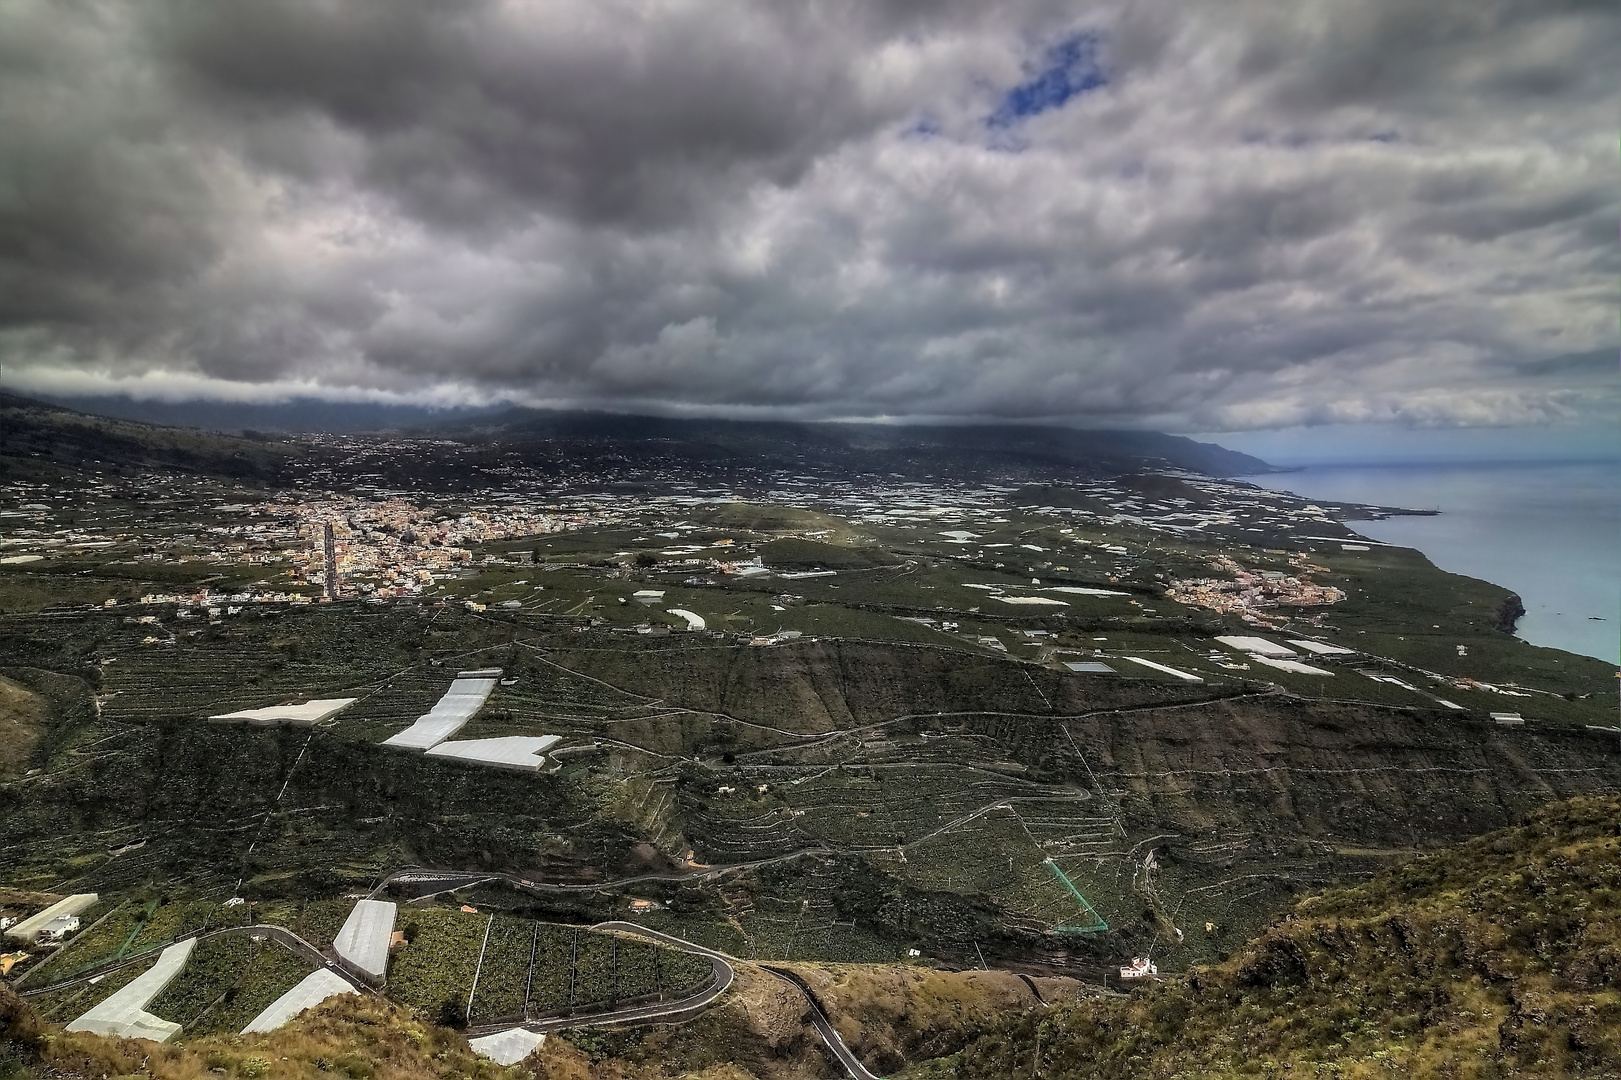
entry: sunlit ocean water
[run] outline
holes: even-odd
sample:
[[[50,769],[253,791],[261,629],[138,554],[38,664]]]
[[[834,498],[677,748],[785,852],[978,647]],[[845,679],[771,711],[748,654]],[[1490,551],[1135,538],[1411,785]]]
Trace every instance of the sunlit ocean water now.
[[[1351,523],[1358,531],[1374,539],[1419,549],[1442,569],[1490,581],[1519,593],[1527,612],[1518,625],[1518,635],[1531,642],[1616,662],[1621,634],[1621,465],[1613,461],[1580,463],[1511,463],[1384,466],[1325,466],[1249,479],[1266,487],[1294,492],[1310,498],[1440,510],[1438,517],[1410,517]]]

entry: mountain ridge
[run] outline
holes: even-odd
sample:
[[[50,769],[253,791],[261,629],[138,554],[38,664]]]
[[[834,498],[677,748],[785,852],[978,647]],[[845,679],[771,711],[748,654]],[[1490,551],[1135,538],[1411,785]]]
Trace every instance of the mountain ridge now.
[[[273,431],[277,407],[247,406],[237,409],[196,402],[200,424],[178,424],[180,405],[130,410],[100,398],[80,403],[107,411],[0,392],[0,403],[14,430],[0,447],[0,455],[32,452],[53,428],[68,436],[74,455],[140,450],[143,461],[161,444],[154,463],[194,468],[209,455],[176,454],[176,446],[204,438],[222,441],[215,454],[223,475],[241,476],[252,451],[278,447],[314,454],[308,435],[331,434],[384,440],[451,439],[477,450],[516,451],[532,464],[592,454],[681,467],[726,468],[744,467],[987,479],[1054,480],[1168,468],[1225,477],[1273,472],[1276,468],[1259,459],[1215,444],[1152,431],[1013,424],[898,424],[690,418],[520,407],[435,418],[428,410],[408,409],[392,419],[376,409],[354,411],[318,405],[314,415],[335,421],[323,429],[304,420],[290,430]],[[356,415],[407,422],[370,425],[351,422]],[[86,442],[86,428],[97,428],[98,439]],[[264,470],[251,466],[246,473],[257,476]],[[252,419],[259,427],[231,421]]]

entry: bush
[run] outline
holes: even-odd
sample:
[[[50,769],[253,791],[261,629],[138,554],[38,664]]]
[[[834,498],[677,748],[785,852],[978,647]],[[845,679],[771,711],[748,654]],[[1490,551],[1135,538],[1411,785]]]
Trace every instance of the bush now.
[[[465,1028],[467,1021],[467,1015],[464,1005],[458,998],[445,998],[438,1007],[436,1015],[437,1022],[442,1026],[458,1030]]]

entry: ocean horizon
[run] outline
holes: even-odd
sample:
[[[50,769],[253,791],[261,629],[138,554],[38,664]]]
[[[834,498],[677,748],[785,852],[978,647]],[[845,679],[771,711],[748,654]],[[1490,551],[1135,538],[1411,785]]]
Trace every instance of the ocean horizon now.
[[[1438,512],[1435,516],[1405,516],[1349,524],[1373,540],[1415,548],[1444,570],[1486,580],[1518,593],[1526,610],[1515,632],[1526,641],[1616,663],[1621,649],[1621,469],[1614,460],[1343,465],[1313,465],[1247,478],[1261,486],[1314,498]]]

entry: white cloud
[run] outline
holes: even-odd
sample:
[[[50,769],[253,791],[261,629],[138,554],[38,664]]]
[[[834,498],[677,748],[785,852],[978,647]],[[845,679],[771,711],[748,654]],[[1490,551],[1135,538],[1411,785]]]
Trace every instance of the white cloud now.
[[[1621,98],[1610,72],[1621,20],[1605,9],[1471,4],[1103,5],[1082,17],[1041,6],[747,8],[625,3],[427,5],[283,2],[240,6],[96,5],[67,27],[48,4],[19,1],[0,11],[9,152],[0,162],[0,282],[7,385],[43,391],[465,403],[501,400],[801,416],[1010,417],[1208,429],[1388,421],[1419,425],[1546,423],[1621,411],[1603,369],[1556,361],[1616,349],[1612,116]],[[1039,79],[1054,42],[1094,33],[1105,83],[990,132],[1010,87]]]

